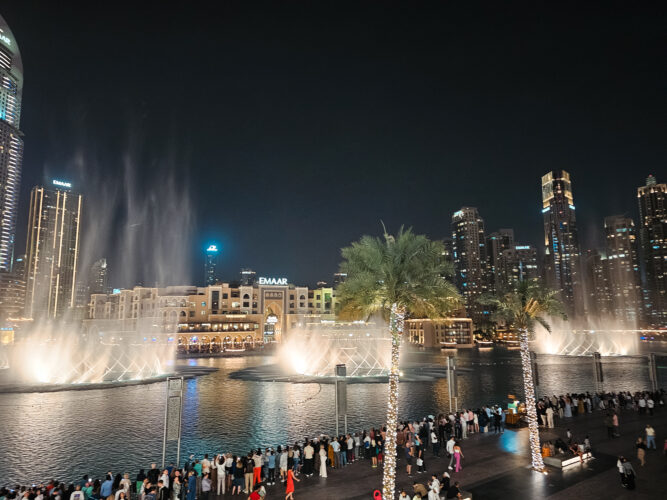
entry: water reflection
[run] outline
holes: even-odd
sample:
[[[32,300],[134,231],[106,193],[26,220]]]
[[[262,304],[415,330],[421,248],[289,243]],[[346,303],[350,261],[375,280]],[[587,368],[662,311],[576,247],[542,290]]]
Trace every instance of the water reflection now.
[[[0,413],[4,420],[0,430],[0,449],[13,452],[0,454],[0,476],[9,483],[56,478],[73,479],[85,474],[99,475],[110,469],[135,474],[139,468],[160,459],[161,451],[165,385],[159,384],[87,391],[37,394],[0,394]],[[275,361],[265,357],[198,359],[195,363],[220,368],[219,372],[186,382],[182,458],[191,453],[225,451],[244,452],[251,447],[285,444],[322,432],[334,432],[334,387],[330,385],[243,381],[228,378],[232,371]],[[496,348],[487,352],[473,349],[459,352],[459,366],[473,370],[459,377],[459,408],[506,402],[508,393],[522,397],[522,379],[518,352]],[[591,358],[575,358],[540,356],[540,392],[548,394],[593,389]],[[448,409],[447,380],[400,384],[399,409],[401,419],[416,419]],[[351,431],[381,424],[384,420],[387,392],[385,384],[355,384],[348,386],[348,424]],[[626,358],[604,358],[605,387],[632,390],[649,386],[645,357]],[[427,363],[445,363],[444,354],[431,352],[409,355],[416,361]],[[512,441],[514,433],[505,433],[500,442],[509,449],[521,450],[521,445]],[[666,357],[659,359],[661,384],[667,382]],[[175,457],[175,446],[170,446],[168,458]]]

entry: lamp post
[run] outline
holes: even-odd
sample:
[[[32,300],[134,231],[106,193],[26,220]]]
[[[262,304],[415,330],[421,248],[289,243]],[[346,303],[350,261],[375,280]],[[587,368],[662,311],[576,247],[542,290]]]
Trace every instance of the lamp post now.
[[[336,423],[336,436],[339,436],[339,423],[340,415],[343,414],[344,418],[344,432],[347,436],[347,400],[346,377],[346,364],[337,364],[335,368],[335,401]]]

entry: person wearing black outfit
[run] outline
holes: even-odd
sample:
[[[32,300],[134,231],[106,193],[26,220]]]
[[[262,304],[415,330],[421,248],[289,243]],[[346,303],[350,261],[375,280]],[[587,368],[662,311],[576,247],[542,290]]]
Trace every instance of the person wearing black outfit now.
[[[147,476],[149,480],[149,482],[153,485],[157,485],[160,474],[160,470],[157,467],[156,463],[152,463],[151,468],[148,472]]]
[[[158,487],[156,495],[156,500],[169,500],[169,494],[168,490],[169,489],[164,486],[164,482],[160,479],[157,483]]]

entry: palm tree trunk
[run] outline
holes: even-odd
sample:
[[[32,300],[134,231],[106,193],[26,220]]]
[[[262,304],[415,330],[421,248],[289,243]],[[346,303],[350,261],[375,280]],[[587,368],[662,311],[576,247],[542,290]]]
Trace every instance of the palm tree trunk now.
[[[520,331],[520,347],[526,406],[529,429],[529,439],[531,451],[532,469],[542,472],[545,468],[541,453],[540,441],[533,378],[532,368],[528,342],[528,330],[523,327]]]
[[[389,377],[386,439],[385,441],[384,460],[383,483],[383,500],[393,500],[395,497],[395,482],[397,453],[396,448],[396,436],[398,421],[398,413],[399,367],[400,343],[401,335],[403,332],[403,322],[404,314],[394,303],[391,310],[390,325],[390,330],[392,343],[391,348],[391,363]]]

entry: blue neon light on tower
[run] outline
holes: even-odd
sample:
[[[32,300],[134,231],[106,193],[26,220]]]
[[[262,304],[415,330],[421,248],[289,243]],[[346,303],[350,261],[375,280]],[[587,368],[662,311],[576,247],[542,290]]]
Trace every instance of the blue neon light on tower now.
[[[206,250],[205,261],[205,285],[207,286],[214,285],[217,281],[217,276],[216,272],[219,250],[217,244],[209,244]]]

